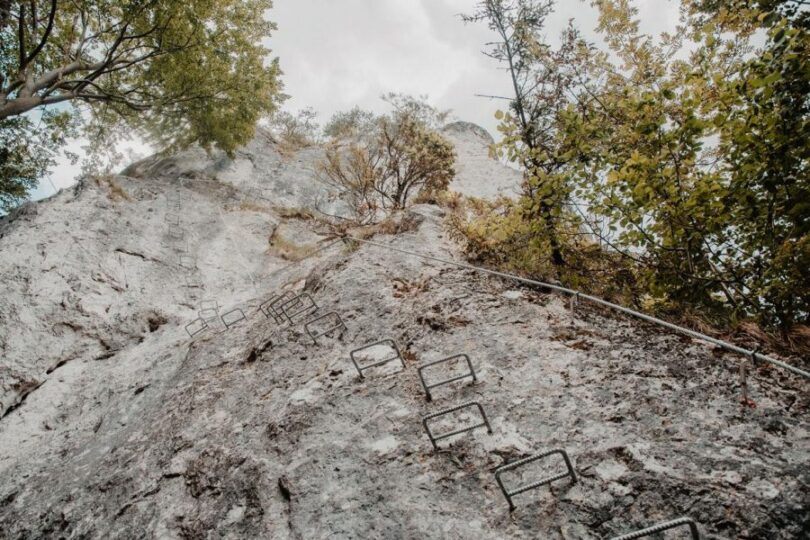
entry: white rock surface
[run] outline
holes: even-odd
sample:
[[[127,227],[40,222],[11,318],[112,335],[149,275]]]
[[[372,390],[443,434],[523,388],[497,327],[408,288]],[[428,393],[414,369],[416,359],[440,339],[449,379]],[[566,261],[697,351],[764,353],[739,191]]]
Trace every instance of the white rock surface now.
[[[603,538],[685,514],[696,518],[709,538],[801,538],[810,527],[810,442],[808,385],[776,370],[761,369],[749,382],[756,409],[739,408],[735,357],[714,354],[707,346],[581,306],[573,324],[563,298],[368,245],[352,251],[332,244],[312,221],[283,217],[279,208],[307,208],[325,194],[309,173],[317,148],[286,159],[261,135],[233,161],[189,151],[173,158],[148,160],[101,184],[90,181],[0,220],[0,516],[0,538]],[[580,481],[564,481],[516,497],[518,508],[511,516],[492,474],[500,464],[551,448],[567,449]],[[279,328],[257,309],[277,291],[304,289],[317,301],[321,312],[338,311],[349,328],[339,337],[323,337],[314,345],[299,324]],[[490,197],[520,181],[514,172],[486,159],[482,133],[456,125],[453,137],[461,160],[456,189]],[[442,451],[434,454],[421,426],[421,416],[467,401],[480,401],[492,422],[493,435],[482,429],[441,442]],[[422,206],[413,209],[414,232],[375,239],[432,256],[460,258],[443,229],[441,208]],[[434,402],[426,402],[415,366],[459,351],[470,354],[480,378],[437,389]],[[370,370],[361,381],[348,358],[351,350],[384,337],[398,341],[407,369]],[[191,341],[183,327],[197,317],[202,300],[216,301],[220,315],[239,308],[247,318],[227,330],[220,321]],[[269,239],[282,223],[285,241],[326,248],[300,263],[283,259]],[[510,486],[559,472],[562,464],[554,458],[508,476]],[[169,237],[175,217],[185,232],[181,241]]]

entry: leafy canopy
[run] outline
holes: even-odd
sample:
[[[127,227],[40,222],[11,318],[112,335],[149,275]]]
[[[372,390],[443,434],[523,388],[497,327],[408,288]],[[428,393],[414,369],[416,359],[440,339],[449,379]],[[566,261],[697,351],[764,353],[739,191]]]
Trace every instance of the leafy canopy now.
[[[526,176],[522,198],[515,203],[501,204],[500,213],[482,210],[480,223],[462,226],[472,236],[472,250],[528,271],[550,274],[581,285],[590,282],[595,269],[605,269],[593,259],[622,260],[615,280],[632,285],[634,299],[662,309],[681,307],[724,322],[756,317],[761,322],[785,328],[810,320],[810,121],[810,13],[805,2],[793,0],[683,0],[682,21],[675,34],[655,37],[640,33],[636,10],[631,0],[594,0],[606,50],[584,42],[570,26],[555,49],[544,41],[543,24],[552,3],[538,0],[483,0],[471,20],[485,20],[502,38],[485,53],[503,62],[512,78],[514,94],[506,97],[510,108],[498,114],[504,136],[495,152],[522,165]],[[533,255],[529,260],[521,246],[529,246]],[[554,263],[551,271],[542,260]],[[629,267],[634,277],[625,279]]]
[[[230,153],[252,138],[258,118],[273,111],[281,97],[278,61],[268,59],[269,50],[262,44],[275,26],[264,17],[273,4],[268,0],[128,0],[112,2],[105,0],[79,0],[68,2],[53,0],[7,0],[0,2],[0,122],[45,109],[67,111],[86,124],[89,138],[98,148],[109,144],[125,125],[162,149],[198,143],[207,149],[218,147]],[[47,131],[63,129],[64,120],[58,115],[43,115],[37,129]],[[23,157],[19,155],[3,164],[10,168]]]
[[[388,212],[402,209],[417,199],[423,200],[445,190],[454,176],[455,151],[453,145],[436,130],[451,113],[431,107],[424,99],[398,94],[389,94],[383,97],[394,109],[390,114],[377,116],[372,113],[358,109],[336,114],[327,124],[325,132],[331,139],[316,172],[322,181],[338,189],[343,199],[354,214],[354,220],[360,223],[371,223]]]

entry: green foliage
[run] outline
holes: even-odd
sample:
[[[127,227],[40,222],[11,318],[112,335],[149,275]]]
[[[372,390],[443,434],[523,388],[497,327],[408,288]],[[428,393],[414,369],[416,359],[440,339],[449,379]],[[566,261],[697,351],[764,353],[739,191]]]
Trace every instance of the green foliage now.
[[[634,290],[652,305],[699,309],[705,317],[724,323],[754,317],[761,322],[787,328],[810,318],[810,170],[810,37],[808,30],[810,15],[795,2],[718,2],[685,0],[683,25],[675,36],[663,34],[659,40],[640,34],[635,9],[628,0],[593,1],[599,12],[599,27],[610,53],[585,44],[570,28],[555,51],[539,39],[543,5],[527,0],[482,1],[490,10],[486,19],[497,28],[491,7],[506,10],[501,18],[524,34],[517,61],[516,97],[528,86],[531,100],[514,99],[508,112],[498,114],[504,139],[495,149],[497,155],[519,162],[527,173],[523,199],[483,218],[481,223],[460,225],[471,239],[487,237],[488,243],[470,242],[484,253],[524,271],[551,274],[549,266],[530,261],[559,254],[558,277],[572,284],[593,268],[581,254],[593,252],[581,235],[602,241],[604,258],[622,258],[621,273],[632,268]],[[764,31],[767,39],[760,49],[752,45]],[[525,22],[520,21],[521,9],[528,14]]]
[[[377,127],[378,118],[373,112],[361,110],[358,106],[348,111],[336,113],[324,127],[323,132],[325,136],[334,141],[345,139],[364,139],[375,132]]]
[[[31,190],[35,189],[39,181],[54,164],[60,147],[65,144],[66,138],[76,133],[72,115],[45,110],[36,125],[29,117],[17,117],[0,120],[0,210],[7,211],[15,207],[26,198]]]
[[[554,4],[546,0],[482,0],[474,14],[464,19],[468,21],[485,21],[499,39],[491,44],[486,54],[503,64],[511,77],[513,94],[509,97],[509,112],[497,112],[502,139],[493,149],[496,156],[519,164],[524,171],[522,211],[538,234],[544,236],[549,247],[548,256],[558,272],[565,262],[563,230],[570,229],[566,223],[575,219],[568,206],[573,188],[569,172],[569,165],[574,156],[570,141],[561,135],[561,115],[585,90],[578,77],[590,60],[590,50],[571,24],[562,34],[560,46],[555,50],[543,41],[544,23]]]
[[[437,130],[444,126],[452,114],[452,110],[439,109],[433,106],[428,103],[428,96],[424,95],[418,96],[412,96],[407,94],[390,92],[382,96],[382,100],[387,103],[392,109],[395,116],[409,119],[430,129]]]
[[[319,133],[320,129],[316,120],[317,114],[312,108],[305,108],[294,114],[283,110],[277,111],[269,120],[270,131],[280,140],[286,151],[295,151],[316,144],[320,137]]]
[[[191,0],[183,1],[129,0],[121,2],[36,0],[3,2],[0,11],[0,119],[9,119],[61,103],[61,110],[72,113],[76,121],[86,121],[92,147],[103,148],[127,127],[161,148],[176,148],[199,142],[206,150],[216,146],[230,153],[253,137],[257,119],[273,111],[281,98],[278,62],[268,60],[269,50],[262,44],[275,26],[264,18],[271,0]],[[47,123],[38,128],[49,130]]]
[[[452,144],[430,126],[441,113],[424,103],[408,97],[405,108],[396,106],[391,114],[375,117],[372,113],[353,111],[337,115],[327,126],[334,137],[316,171],[322,181],[337,188],[354,213],[354,219],[360,223],[376,222],[380,215],[405,208],[418,196],[428,197],[446,189],[454,175],[455,152]]]

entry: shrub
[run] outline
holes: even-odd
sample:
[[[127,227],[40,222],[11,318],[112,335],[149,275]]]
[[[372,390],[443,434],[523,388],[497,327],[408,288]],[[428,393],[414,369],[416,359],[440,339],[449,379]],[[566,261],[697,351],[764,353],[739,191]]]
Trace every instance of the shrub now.
[[[286,111],[279,111],[270,118],[269,125],[270,131],[278,138],[283,151],[293,152],[317,143],[319,139],[319,126],[316,121],[316,112],[309,107],[294,114]]]
[[[316,172],[322,181],[337,188],[354,213],[355,220],[361,223],[370,223],[391,212],[403,209],[419,195],[437,193],[446,189],[454,175],[455,152],[452,144],[409,111],[397,111],[391,115],[378,118],[367,135],[347,142],[334,140],[327,148],[325,155]]]

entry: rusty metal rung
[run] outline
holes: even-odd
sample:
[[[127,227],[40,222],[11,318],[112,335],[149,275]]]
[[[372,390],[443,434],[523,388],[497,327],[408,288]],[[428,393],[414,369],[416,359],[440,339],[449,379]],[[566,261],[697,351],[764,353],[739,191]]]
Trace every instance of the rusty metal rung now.
[[[432,401],[432,395],[430,391],[433,388],[451,383],[468,377],[472,377],[473,382],[477,382],[477,377],[468,354],[458,354],[442,359],[424,364],[418,368],[418,373],[428,401]],[[426,381],[424,375],[424,370],[429,367],[448,362],[459,358],[462,358],[466,360],[469,372],[464,374],[434,383],[429,385]]]
[[[185,236],[185,231],[178,227],[174,226],[170,226],[168,232],[169,238],[177,240],[182,240]]]
[[[277,306],[296,296],[290,290],[279,295],[275,295],[259,306],[260,311],[269,319],[271,318],[278,324],[283,324],[285,321],[284,314],[277,309]]]
[[[482,427],[486,427],[489,434],[492,434],[492,429],[484,410],[480,403],[476,402],[468,402],[463,404],[440,411],[423,417],[422,422],[425,430],[435,451],[439,450],[437,442],[444,439]],[[481,416],[483,421],[480,423],[437,436],[432,433],[427,421],[464,409],[476,406]]]
[[[385,339],[365,345],[357,349],[350,351],[350,357],[361,379],[364,378],[363,371],[380,366],[389,362],[399,359],[404,370],[406,367],[402,355],[396,343],[393,339]],[[388,345],[396,352],[396,356],[380,361],[360,367],[357,361],[356,355],[360,352],[374,347],[379,345]]]
[[[304,314],[306,315],[314,313],[318,311],[318,305],[310,295],[306,293],[303,293],[281,304],[279,308],[286,318],[292,323],[297,316]]]
[[[502,466],[496,469],[495,474],[496,481],[508,502],[510,507],[510,512],[516,508],[511,497],[519,494],[570,476],[572,483],[577,483],[577,477],[571,462],[565,450],[561,449],[555,449],[550,451],[525,458]],[[547,457],[555,454],[559,454],[563,457],[567,470],[566,472],[557,474],[528,484],[523,485],[514,490],[510,491],[506,488],[501,478],[502,473],[519,468],[527,464]]]
[[[241,309],[237,308],[222,315],[221,319],[226,328],[228,329],[247,318],[244,313]],[[237,317],[228,317],[235,314]]]
[[[692,518],[686,517],[682,517],[674,520],[657,524],[647,528],[611,538],[610,540],[633,540],[661,532],[667,530],[687,525],[690,530],[692,540],[701,540],[701,536],[696,523]]]
[[[202,318],[198,318],[185,326],[186,331],[192,339],[207,329],[208,325],[206,321]],[[192,330],[192,329],[197,324],[197,328]]]
[[[337,312],[331,312],[306,322],[304,326],[307,333],[316,345],[317,343],[317,339],[330,333],[335,330],[342,328],[342,331],[346,331],[347,328],[343,320]],[[336,323],[327,329],[318,333],[313,333],[311,329],[314,324],[320,321],[330,318],[336,319]]]

